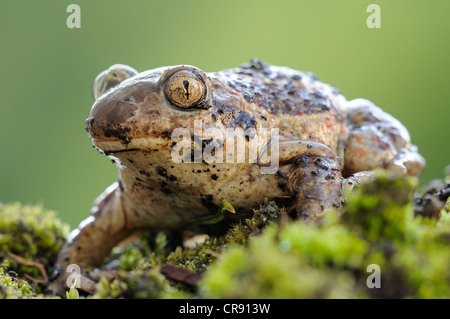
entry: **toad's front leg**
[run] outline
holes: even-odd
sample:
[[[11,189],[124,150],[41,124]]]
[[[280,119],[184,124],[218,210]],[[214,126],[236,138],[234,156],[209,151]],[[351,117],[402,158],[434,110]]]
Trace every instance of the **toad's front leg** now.
[[[333,207],[340,207],[342,200],[342,180],[340,159],[326,146],[317,142],[291,141],[286,143],[280,142],[280,161],[282,164],[279,170],[279,174],[286,179],[286,185],[287,189],[291,194],[294,201],[292,208],[296,210],[296,218],[310,222],[319,219],[327,209]]]
[[[338,162],[336,159],[319,156],[308,156],[304,155],[294,159],[288,179],[287,185],[292,194],[293,198],[295,199],[294,206],[298,218],[310,222],[316,220],[322,216],[325,210],[332,207],[340,207],[342,200],[342,188],[341,173],[338,167]]]
[[[91,211],[91,215],[81,223],[79,227],[72,232],[68,240],[59,253],[57,260],[57,266],[60,268],[61,274],[57,280],[59,285],[65,289],[69,288],[66,282],[73,269],[80,269],[80,281],[77,286],[79,289],[92,293],[95,291],[95,279],[100,276],[93,269],[100,266],[105,258],[114,246],[134,232],[134,228],[129,222],[122,204],[121,192],[116,182],[104,192],[96,201]]]

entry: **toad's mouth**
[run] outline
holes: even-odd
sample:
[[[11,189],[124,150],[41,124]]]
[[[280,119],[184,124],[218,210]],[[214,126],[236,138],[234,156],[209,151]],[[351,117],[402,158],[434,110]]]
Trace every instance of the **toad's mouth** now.
[[[129,140],[125,145],[122,140],[116,140],[112,139],[104,140],[99,140],[91,137],[92,145],[102,153],[106,155],[111,155],[125,153],[131,153],[144,152],[147,150],[151,150],[160,149],[162,146],[167,144],[167,141],[161,138],[151,137],[137,137],[129,138]]]
[[[118,153],[122,153],[131,152],[141,151],[141,149],[137,148],[134,148],[130,149],[114,150],[106,150],[102,152],[106,155],[114,155]]]

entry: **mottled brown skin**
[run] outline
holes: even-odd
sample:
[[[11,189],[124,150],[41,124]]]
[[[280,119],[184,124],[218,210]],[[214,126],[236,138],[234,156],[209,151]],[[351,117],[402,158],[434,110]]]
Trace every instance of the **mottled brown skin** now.
[[[166,229],[190,225],[209,232],[221,230],[235,221],[247,217],[265,198],[285,201],[289,205],[292,217],[310,222],[320,217],[326,209],[342,205],[342,184],[357,184],[370,175],[373,168],[382,167],[398,171],[403,174],[420,175],[425,162],[410,142],[408,133],[402,124],[367,100],[359,99],[348,102],[337,90],[317,80],[314,76],[287,68],[268,65],[258,60],[252,60],[250,64],[234,69],[208,74],[192,66],[165,67],[138,73],[125,65],[113,66],[96,79],[94,94],[97,98],[86,121],[86,129],[95,147],[114,161],[118,171],[118,182],[109,187],[95,202],[90,216],[72,234],[59,256],[58,263],[63,271],[68,264],[78,264],[83,270],[82,289],[93,292],[96,275],[91,270],[101,265],[104,258],[116,244],[137,231],[144,229]],[[192,137],[195,120],[201,120],[204,128],[215,127],[222,131],[229,127],[254,128],[276,128],[280,129],[279,168],[275,174],[261,174],[262,163],[174,163],[170,154],[176,142],[171,137],[173,130],[180,127],[190,128]],[[194,222],[216,214],[223,200],[231,203],[237,213],[227,214],[221,222],[206,226]],[[198,141],[204,148],[209,143],[222,141]],[[191,91],[203,86],[205,91]],[[189,81],[183,81],[186,73]]]

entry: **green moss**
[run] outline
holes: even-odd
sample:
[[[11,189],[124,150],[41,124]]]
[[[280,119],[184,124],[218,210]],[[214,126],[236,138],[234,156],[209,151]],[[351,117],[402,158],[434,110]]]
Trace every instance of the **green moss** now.
[[[97,299],[146,299],[169,298],[183,298],[188,296],[188,294],[178,290],[170,285],[166,279],[159,272],[159,268],[156,267],[145,271],[134,271],[130,272],[120,271],[118,278],[110,281],[103,277],[96,286],[96,293],[91,297]]]
[[[223,239],[219,238],[210,238],[212,239],[207,239],[204,243],[193,248],[183,248],[179,246],[172,252],[167,256],[166,263],[174,264],[185,268],[194,272],[201,272],[205,270],[216,258],[219,254],[224,244]]]
[[[350,193],[346,193],[347,201],[340,214],[334,210],[329,212],[322,222],[308,225],[300,221],[284,225],[271,225],[259,236],[250,238],[247,246],[233,246],[225,250],[219,258],[207,270],[200,284],[199,290],[202,297],[213,298],[385,298],[448,298],[450,294],[450,225],[450,219],[443,210],[440,221],[414,216],[412,201],[417,182],[415,178],[393,175],[384,171],[378,171],[374,180]],[[381,272],[381,288],[370,288],[365,284],[369,275],[368,268],[371,264],[379,265]]]
[[[333,223],[319,225],[317,224],[309,225],[299,222],[287,226],[280,231],[277,239],[279,243],[285,250],[302,258],[307,258],[308,263],[314,266],[318,266],[328,264],[338,267],[358,267],[362,262],[365,255],[368,251],[368,243],[353,233],[348,231],[345,225]],[[338,214],[332,211],[328,214]]]
[[[14,271],[20,276],[27,275],[37,279],[44,279],[40,270],[27,262],[40,263],[49,274],[58,254],[69,233],[69,226],[57,219],[55,212],[43,209],[42,206],[24,205],[17,203],[6,205],[0,203],[0,265],[8,269],[8,271]],[[19,262],[13,255],[23,258],[25,262]],[[41,288],[34,284],[34,288],[39,292]]]
[[[266,197],[264,204],[263,204],[257,209],[255,209],[252,218],[239,222],[230,229],[225,237],[227,243],[246,245],[250,237],[260,234],[268,225],[282,223],[283,221],[287,221],[287,214],[284,207],[279,207],[275,201],[268,201]]]
[[[26,281],[18,279],[6,273],[2,267],[0,267],[0,299],[10,299],[25,298],[29,298],[33,296],[34,292],[30,285]]]
[[[392,174],[382,170],[378,170],[373,181],[351,191],[345,191],[345,196],[347,200],[346,204],[343,210],[343,220],[352,230],[357,232],[373,243],[384,239],[397,240],[403,240],[407,234],[408,229],[411,225],[413,217],[411,213],[414,194],[418,184],[416,177],[397,177]]]
[[[444,208],[445,212],[450,213],[450,196],[447,200],[446,204]]]
[[[296,248],[287,249],[282,245],[286,239],[277,238],[278,230],[276,226],[270,226],[261,236],[253,238],[248,247],[238,246],[232,246],[208,269],[201,283],[199,291],[202,297],[213,298],[302,298],[363,297],[362,293],[354,289],[355,280],[349,271],[336,271],[332,266],[324,264],[314,266],[308,261],[308,256],[300,253]],[[288,233],[293,225],[284,228]]]
[[[332,222],[320,225],[309,225],[299,222],[287,225],[281,228],[274,224],[269,226],[260,236],[253,237],[247,246],[233,246],[226,250],[218,260],[207,270],[200,286],[201,297],[214,298],[342,298],[351,297],[356,298],[365,296],[361,289],[355,289],[356,280],[348,269],[358,268],[367,249],[366,243],[352,234],[347,232],[343,226]]]

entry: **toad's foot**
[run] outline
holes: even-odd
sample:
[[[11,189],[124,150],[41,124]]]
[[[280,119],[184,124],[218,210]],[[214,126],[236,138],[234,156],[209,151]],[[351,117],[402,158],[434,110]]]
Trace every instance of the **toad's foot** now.
[[[92,211],[92,215],[82,222],[79,227],[72,232],[68,240],[59,253],[56,264],[60,273],[56,281],[60,287],[53,287],[56,294],[61,295],[61,290],[70,288],[74,278],[78,277],[80,281],[77,285],[80,289],[90,293],[95,292],[95,284],[103,275],[111,279],[115,273],[96,270],[94,269],[100,266],[113,247],[123,240],[131,235],[135,232],[136,227],[132,227],[125,217],[121,203],[121,196],[120,189],[114,185],[102,194],[96,202]]]
[[[117,273],[114,271],[95,269],[91,270],[87,269],[80,269],[76,264],[71,264],[61,273],[55,281],[50,284],[46,292],[46,294],[58,296],[65,297],[65,292],[72,287],[74,287],[79,290],[81,290],[90,294],[95,294],[96,290],[96,286],[101,278],[105,278],[109,280],[113,280],[117,277]]]
[[[288,186],[295,200],[294,207],[296,211],[296,218],[311,222],[321,217],[326,210],[332,207],[340,207],[342,200],[342,193],[341,172],[339,169],[339,162],[338,158],[319,156],[307,156],[303,155],[294,159],[288,179]]]

